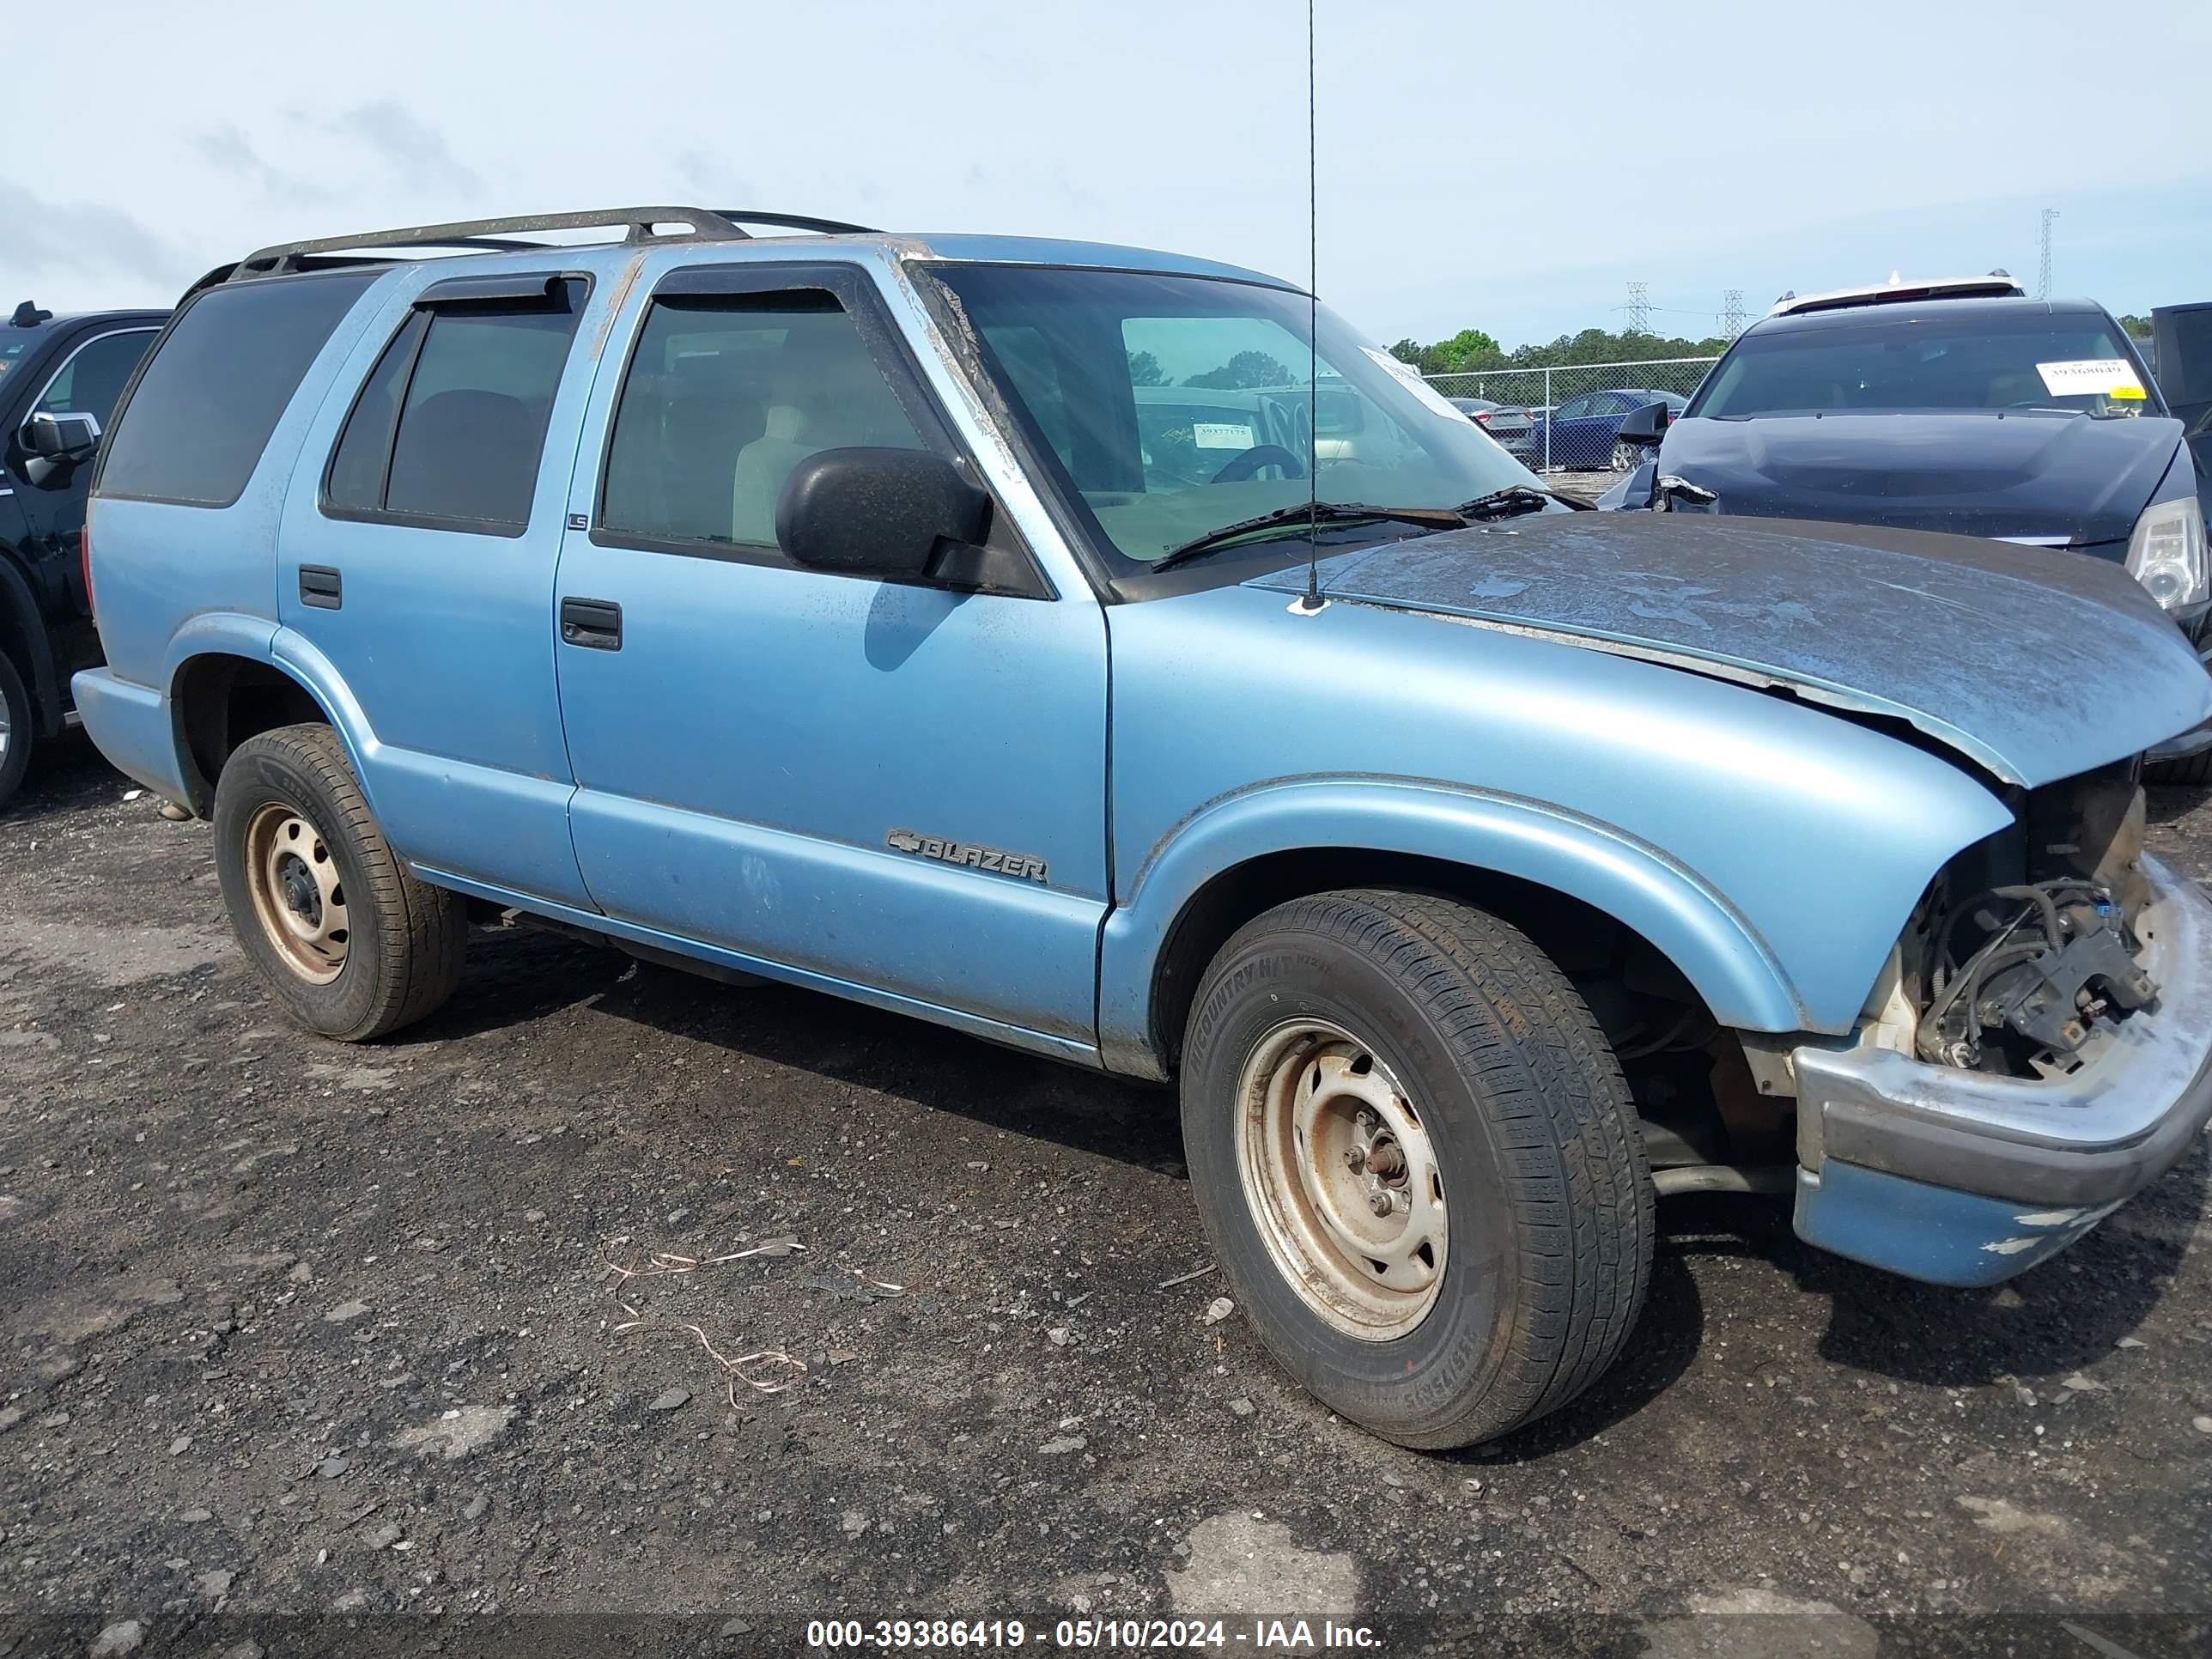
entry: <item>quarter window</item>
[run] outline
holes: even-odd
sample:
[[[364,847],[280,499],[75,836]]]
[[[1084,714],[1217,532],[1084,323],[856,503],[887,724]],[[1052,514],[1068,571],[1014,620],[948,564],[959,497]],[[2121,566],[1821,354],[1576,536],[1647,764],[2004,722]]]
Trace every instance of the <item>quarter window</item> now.
[[[926,447],[837,298],[824,289],[796,289],[767,294],[663,296],[647,314],[614,418],[599,524],[608,532],[646,539],[775,550],[775,509],[785,481],[799,460],[824,449],[857,445],[919,450]]]
[[[576,328],[583,285],[573,279],[559,285],[557,301],[529,304],[464,305],[416,310],[392,338],[366,382],[336,447],[326,483],[325,502],[333,508],[438,527],[519,534],[527,525],[550,416]]]
[[[383,273],[373,270],[283,277],[214,287],[190,301],[140,378],[107,446],[97,488],[99,495],[227,507],[240,496],[274,429],[316,356],[362,292]]]
[[[355,512],[374,512],[383,509],[388,465],[401,398],[429,319],[427,311],[412,312],[407,323],[380,358],[349,416],[336,450],[325,495],[330,505]]]

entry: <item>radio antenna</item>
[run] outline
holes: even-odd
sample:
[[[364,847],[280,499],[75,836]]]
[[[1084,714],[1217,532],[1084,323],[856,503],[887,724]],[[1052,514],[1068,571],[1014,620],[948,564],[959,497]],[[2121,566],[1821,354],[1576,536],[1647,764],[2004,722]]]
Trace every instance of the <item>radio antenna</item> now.
[[[1318,431],[1317,264],[1317,149],[1316,110],[1316,67],[1315,21],[1316,0],[1308,0],[1309,163],[1310,325],[1309,431],[1309,564],[1307,589],[1300,608],[1310,614],[1322,608],[1317,580],[1318,529],[1317,435]]]

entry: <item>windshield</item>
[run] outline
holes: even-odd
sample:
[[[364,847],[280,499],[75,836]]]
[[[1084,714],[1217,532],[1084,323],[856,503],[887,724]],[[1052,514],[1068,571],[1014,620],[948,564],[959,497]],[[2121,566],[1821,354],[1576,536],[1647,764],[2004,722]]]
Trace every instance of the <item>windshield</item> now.
[[[1932,319],[1868,316],[1863,324],[1755,331],[1738,340],[1688,411],[1692,416],[1723,419],[1816,412],[2057,410],[2107,418],[2156,412],[2118,331],[2100,313],[2022,309]]]
[[[51,331],[0,325],[0,380],[3,380],[21,362],[28,360],[41,340],[51,337]]]
[[[1516,483],[1536,487],[1534,477],[1397,361],[1362,340],[1325,309],[1319,313],[1318,384],[1310,386],[1310,301],[1304,295],[1255,283],[1184,276],[976,264],[939,267],[933,274],[960,305],[1001,395],[1056,463],[1064,491],[1090,520],[1097,543],[1122,573],[1139,572],[1210,531],[1307,502],[1310,487],[1321,502],[1448,508]],[[1324,530],[1325,539],[1403,533],[1386,527]],[[1304,538],[1273,546],[1303,556]]]

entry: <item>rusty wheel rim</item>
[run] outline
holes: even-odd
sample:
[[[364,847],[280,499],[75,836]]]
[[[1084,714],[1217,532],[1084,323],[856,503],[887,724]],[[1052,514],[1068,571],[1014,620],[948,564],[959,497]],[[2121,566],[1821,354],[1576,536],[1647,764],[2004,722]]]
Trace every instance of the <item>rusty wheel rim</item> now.
[[[259,809],[248,823],[246,838],[246,872],[256,915],[266,939],[289,969],[307,982],[320,984],[334,981],[344,968],[350,938],[349,918],[343,883],[328,841],[311,821],[285,803],[272,803]]]
[[[1273,1263],[1310,1309],[1336,1329],[1362,1340],[1382,1342],[1407,1335],[1429,1316],[1441,1290],[1449,1244],[1442,1169],[1420,1111],[1370,1044],[1334,1023],[1305,1018],[1279,1025],[1255,1045],[1240,1079],[1236,1138],[1238,1165],[1247,1205]]]

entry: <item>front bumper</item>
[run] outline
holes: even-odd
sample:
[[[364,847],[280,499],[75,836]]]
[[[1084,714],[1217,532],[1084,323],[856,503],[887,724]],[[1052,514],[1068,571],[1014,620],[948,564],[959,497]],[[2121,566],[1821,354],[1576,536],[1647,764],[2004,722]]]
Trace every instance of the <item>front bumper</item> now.
[[[2151,895],[2136,926],[2144,947],[2140,959],[2160,988],[2157,1004],[2126,1019],[2104,1049],[2071,1076],[2054,1080],[2020,1079],[1926,1064],[1886,1048],[1800,1047],[1790,1056],[1799,1090],[1799,1177],[1795,1228],[1808,1243],[1919,1279],[1958,1285],[1993,1284],[2050,1257],[2183,1158],[2212,1118],[2212,905],[2193,883],[2145,855]]]

